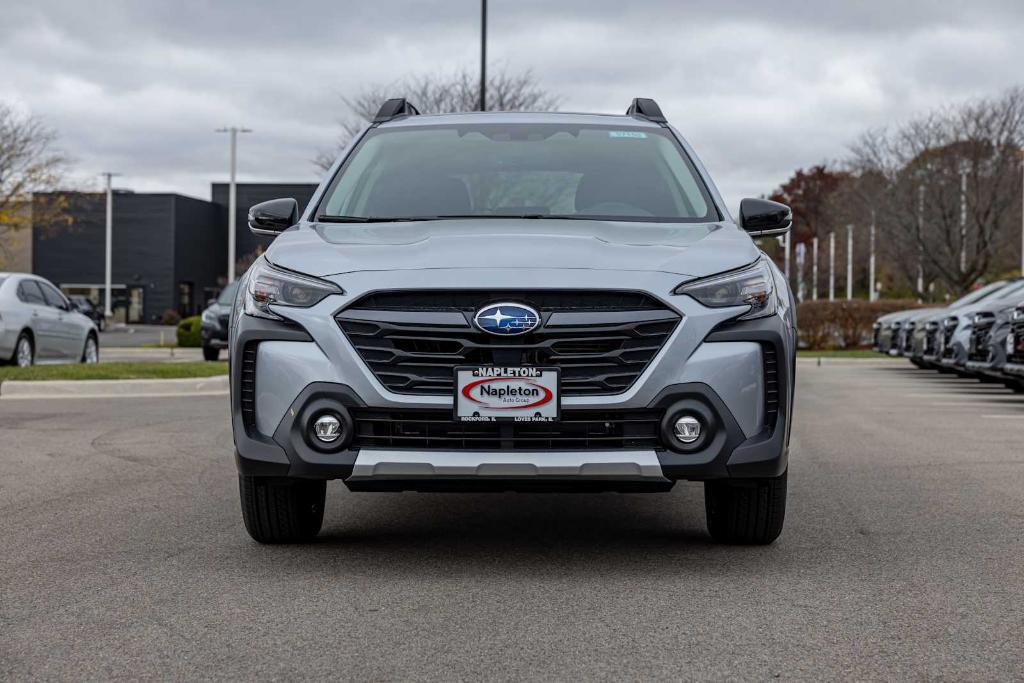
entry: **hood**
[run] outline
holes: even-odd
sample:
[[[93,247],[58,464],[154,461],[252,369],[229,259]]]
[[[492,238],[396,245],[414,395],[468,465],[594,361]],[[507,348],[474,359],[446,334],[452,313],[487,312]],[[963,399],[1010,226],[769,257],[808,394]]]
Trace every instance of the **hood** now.
[[[929,316],[944,309],[938,308],[917,308],[890,314],[892,318],[888,319],[892,322],[906,322],[915,321]]]
[[[215,314],[220,315],[227,314],[231,312],[232,306],[231,304],[223,304],[218,301],[214,301],[213,303],[208,306],[205,310],[211,311]]]
[[[896,311],[882,315],[876,318],[876,322],[884,324],[909,317],[916,309],[906,309],[908,310]]]
[[[268,261],[287,269],[320,277],[360,271],[478,268],[497,269],[517,269],[528,268],[659,271],[692,279],[741,267],[755,261],[761,253],[747,234],[730,223],[679,224],[576,220],[512,219],[457,219],[451,220],[362,224],[302,224],[279,235],[266,254]]]
[[[1012,309],[1021,302],[1024,297],[1021,293],[1016,292],[1005,297],[999,297],[987,298],[979,302],[962,307],[955,310],[955,315],[965,316],[969,317],[975,313],[980,312],[997,312],[1007,309]]]

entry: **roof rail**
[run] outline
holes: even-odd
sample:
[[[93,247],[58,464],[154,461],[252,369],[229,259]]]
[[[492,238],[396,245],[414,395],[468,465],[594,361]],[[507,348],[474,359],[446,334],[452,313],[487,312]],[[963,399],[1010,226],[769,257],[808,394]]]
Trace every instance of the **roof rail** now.
[[[627,110],[625,115],[640,117],[658,123],[667,123],[667,120],[663,114],[659,106],[653,99],[647,98],[634,98],[631,104]]]
[[[385,101],[378,111],[373,120],[374,123],[384,122],[401,116],[414,115],[418,115],[419,113],[415,106],[410,103],[404,98],[393,98]]]

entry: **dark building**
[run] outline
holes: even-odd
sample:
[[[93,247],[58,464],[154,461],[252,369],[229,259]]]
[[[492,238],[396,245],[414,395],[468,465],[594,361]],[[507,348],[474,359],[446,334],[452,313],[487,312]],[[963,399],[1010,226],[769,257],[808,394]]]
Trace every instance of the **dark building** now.
[[[213,184],[213,202],[173,194],[118,192],[113,193],[112,304],[115,322],[136,323],[159,322],[169,310],[183,316],[198,314],[226,283],[227,265],[227,184]],[[32,226],[32,271],[54,282],[67,293],[83,294],[103,306],[105,288],[105,195],[101,193],[60,193],[72,218],[71,226]],[[309,184],[238,184],[237,255],[240,259],[271,242],[253,237],[247,228],[246,215],[249,205],[271,198],[295,197],[303,208],[317,186]]]

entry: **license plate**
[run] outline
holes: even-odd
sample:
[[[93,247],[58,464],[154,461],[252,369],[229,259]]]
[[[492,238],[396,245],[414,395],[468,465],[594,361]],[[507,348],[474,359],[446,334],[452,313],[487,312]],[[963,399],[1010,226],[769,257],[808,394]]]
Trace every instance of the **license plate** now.
[[[560,373],[558,368],[510,367],[486,367],[458,367],[455,371],[455,418],[459,421],[555,421],[559,419],[560,411],[559,381]]]

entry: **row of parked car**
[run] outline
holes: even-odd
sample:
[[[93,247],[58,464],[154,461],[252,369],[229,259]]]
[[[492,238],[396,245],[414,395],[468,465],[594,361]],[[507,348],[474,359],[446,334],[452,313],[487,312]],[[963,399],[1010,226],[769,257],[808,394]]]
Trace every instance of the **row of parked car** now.
[[[917,366],[976,377],[985,381],[1001,382],[1015,391],[1024,393],[1024,277],[990,283],[941,308],[919,308],[880,316],[874,324],[874,348],[878,352],[907,358]]]

